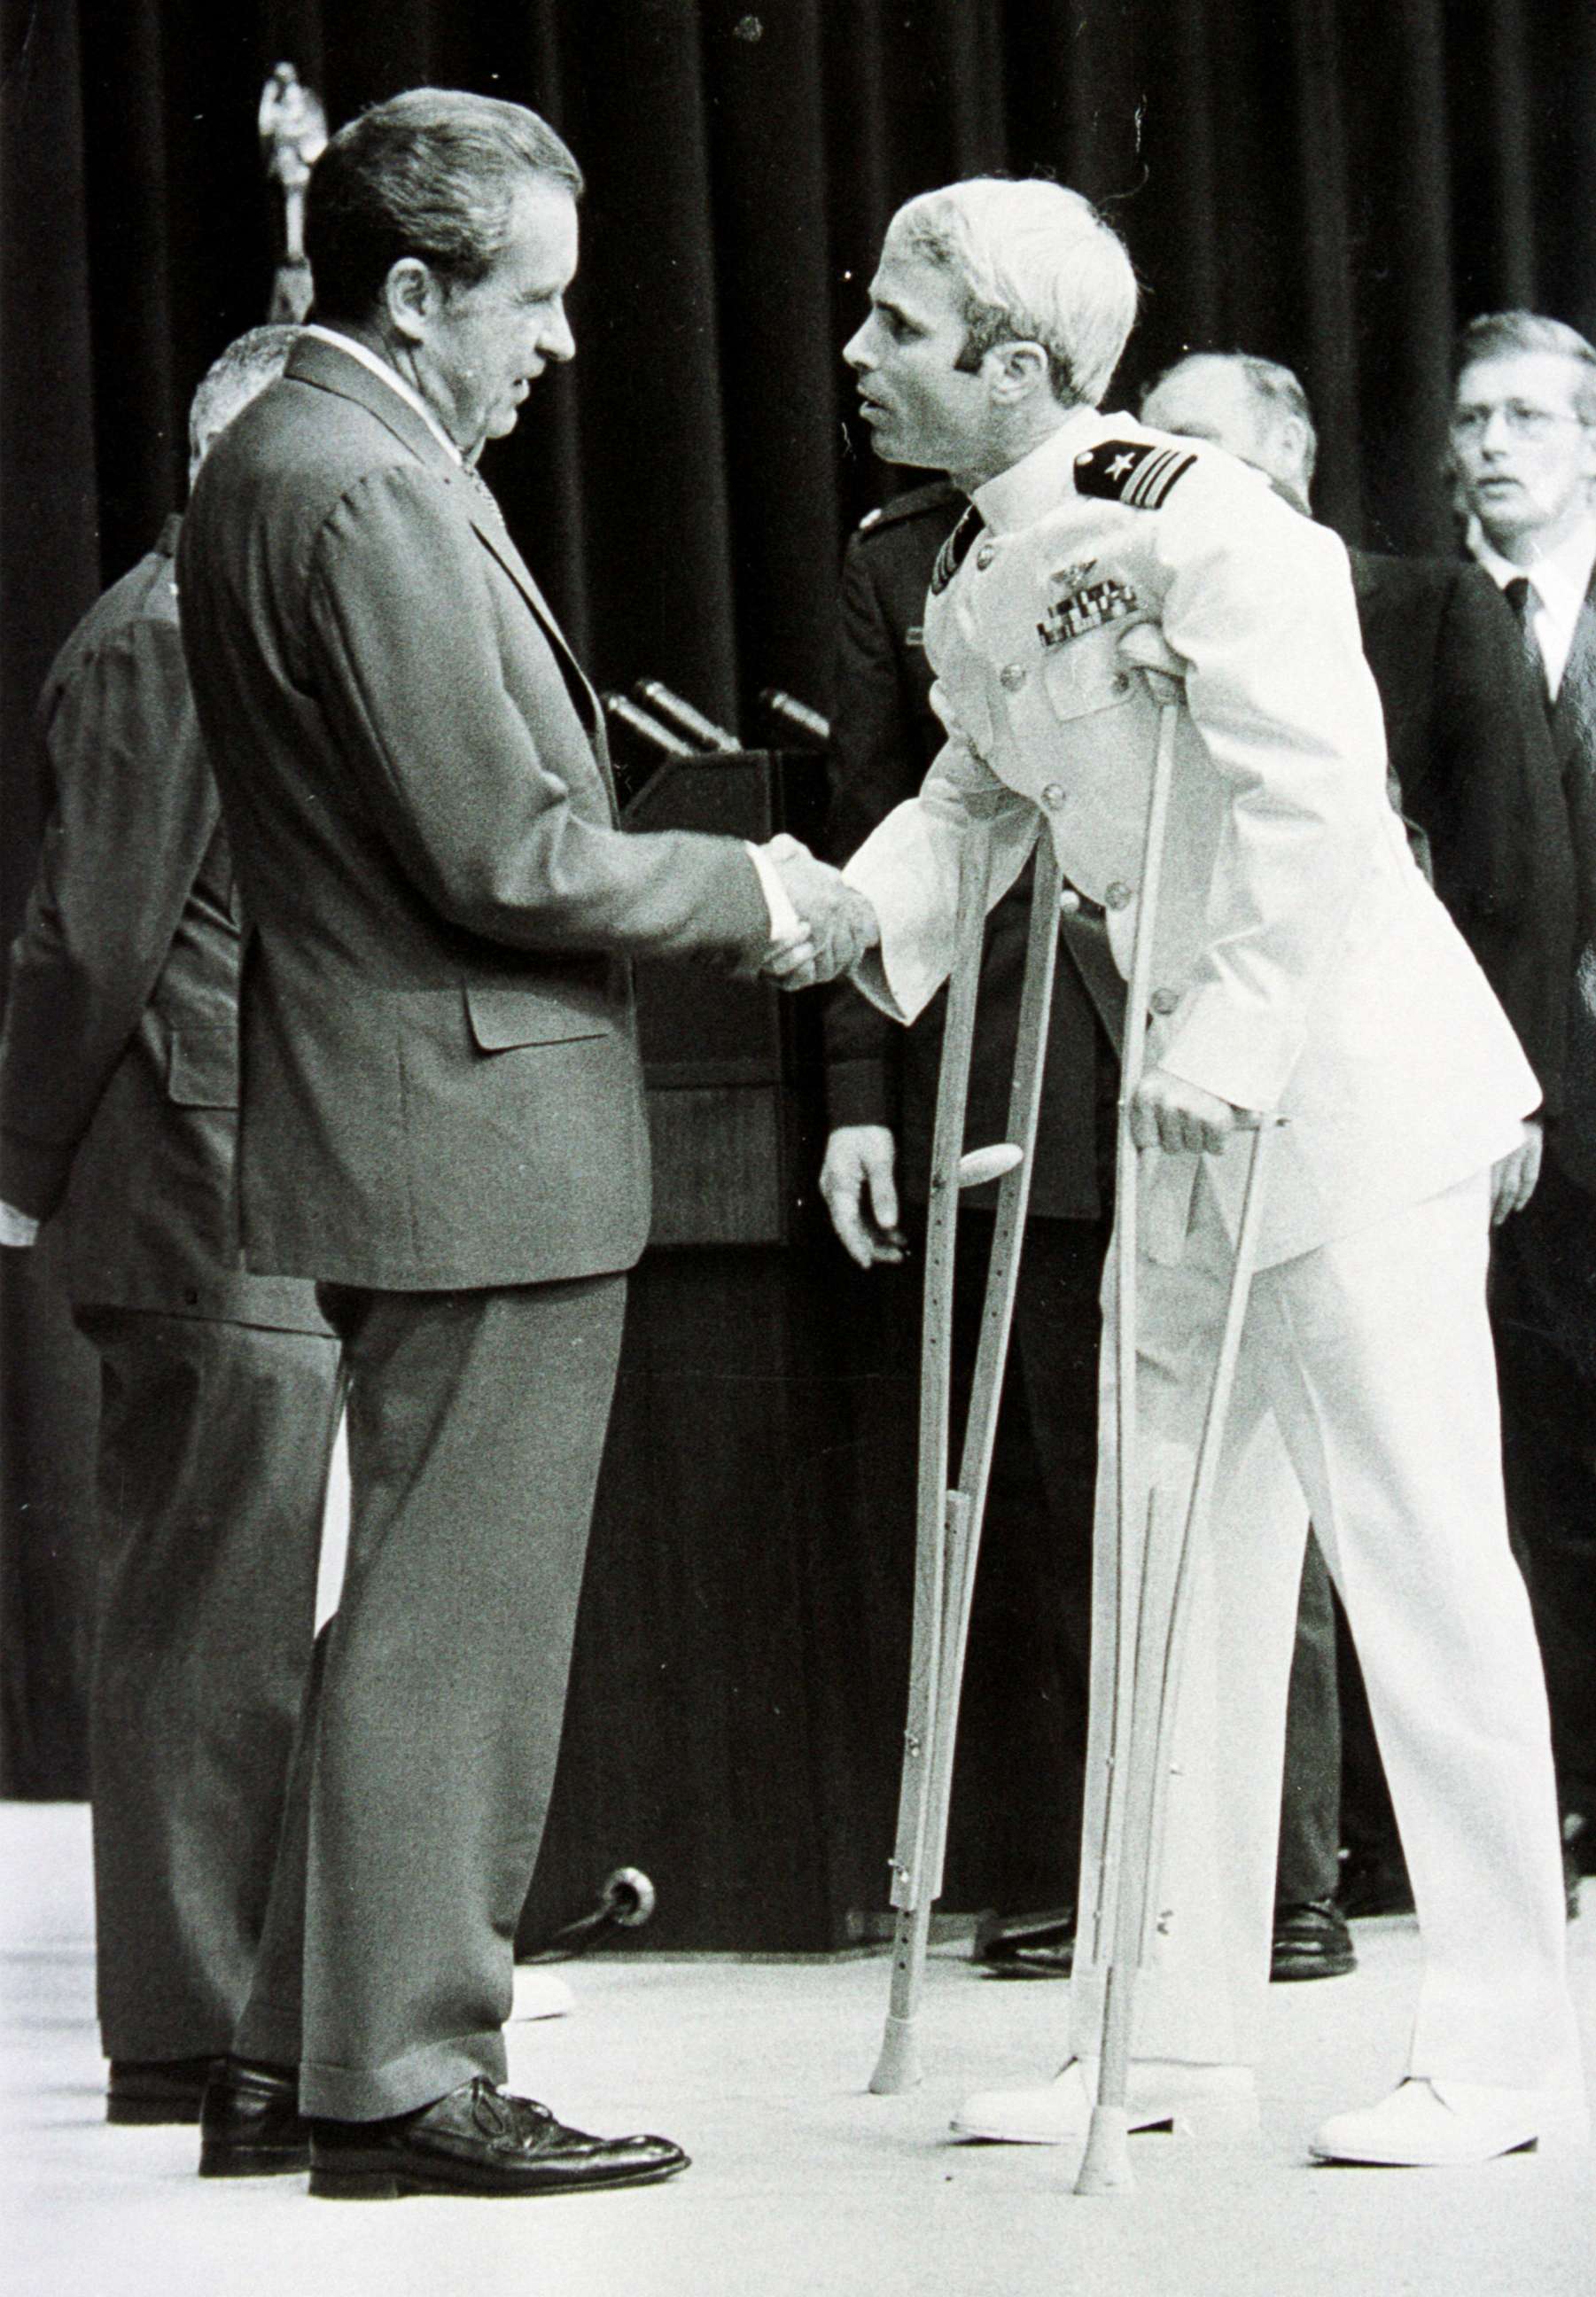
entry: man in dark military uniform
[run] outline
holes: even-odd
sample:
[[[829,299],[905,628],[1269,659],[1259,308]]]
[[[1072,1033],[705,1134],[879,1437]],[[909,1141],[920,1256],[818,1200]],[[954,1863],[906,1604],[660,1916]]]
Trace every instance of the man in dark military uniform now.
[[[1018,1909],[1072,1895],[1084,1762],[1093,1493],[1096,1469],[1098,1297],[1111,1201],[1116,1058],[1087,985],[1094,960],[1113,975],[1099,915],[1082,909],[1066,919],[1052,1009],[1039,1153],[1015,1324],[1016,1356],[1006,1391],[966,1686],[950,1894]],[[942,741],[920,628],[934,561],[966,499],[940,482],[900,496],[867,518],[849,543],[842,576],[833,713],[833,793],[825,852],[844,862],[896,803],[916,792]],[[861,1266],[899,1261],[900,1196],[917,1232],[926,1194],[945,1004],[942,997],[907,1032],[847,988],[832,993],[826,1021],[829,1135],[821,1185],[841,1240]],[[972,1147],[1005,1139],[1029,920],[1029,873],[988,919],[967,1131]],[[991,1186],[961,1200],[958,1365],[966,1388],[973,1363],[996,1192]],[[1073,1917],[1024,1922],[983,1938],[983,1955],[1013,1968],[1067,1972]],[[906,1272],[905,1296],[882,1320],[908,1356],[917,1338],[917,1272]]]

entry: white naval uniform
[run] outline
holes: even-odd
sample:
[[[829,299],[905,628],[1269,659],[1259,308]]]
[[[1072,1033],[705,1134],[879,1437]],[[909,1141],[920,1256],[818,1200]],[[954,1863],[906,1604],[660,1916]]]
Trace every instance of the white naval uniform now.
[[[1357,1637],[1425,1934],[1426,1964],[1409,2070],[1427,2076],[1567,2092],[1581,2078],[1567,1981],[1557,1823],[1541,1665],[1502,1510],[1493,1354],[1485,1309],[1489,1166],[1517,1144],[1536,1083],[1481,972],[1414,864],[1386,794],[1384,733],[1342,547],[1220,452],[1086,410],[974,497],[981,527],[929,600],[925,636],[949,740],[919,794],[881,824],[844,873],[876,905],[882,943],[858,971],[859,986],[897,1018],[912,1021],[950,968],[959,847],[973,817],[991,825],[993,900],[1012,883],[1044,822],[1071,884],[1106,907],[1116,961],[1128,973],[1158,708],[1137,661],[1173,669],[1184,679],[1155,951],[1148,1060],[1238,1106],[1287,1116],[1275,1157],[1208,1552],[1197,1567],[1156,1946],[1138,1993],[1137,2054],[1220,2062],[1248,2059],[1267,1978],[1285,1704],[1307,1502]],[[1139,1391],[1144,1471],[1183,1497],[1216,1344],[1244,1162],[1238,1140],[1219,1159],[1150,1154],[1141,1193]],[[1098,1616],[1073,2032],[1077,2052],[1095,2050],[1102,1988],[1092,1915],[1113,1653],[1112,1624]],[[1104,1349],[1098,1540],[1114,1539],[1114,1350]]]

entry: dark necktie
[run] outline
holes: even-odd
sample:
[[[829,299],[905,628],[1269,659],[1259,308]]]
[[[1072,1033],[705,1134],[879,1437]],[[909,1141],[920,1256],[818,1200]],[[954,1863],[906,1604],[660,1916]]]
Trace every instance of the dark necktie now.
[[[473,465],[463,463],[461,468],[481,506],[495,527],[501,531],[506,531],[502,512],[494,493]]]
[[[1534,617],[1540,600],[1529,579],[1520,574],[1503,586],[1503,593],[1518,622],[1522,655],[1546,709],[1552,707],[1546,667],[1534,630]]]

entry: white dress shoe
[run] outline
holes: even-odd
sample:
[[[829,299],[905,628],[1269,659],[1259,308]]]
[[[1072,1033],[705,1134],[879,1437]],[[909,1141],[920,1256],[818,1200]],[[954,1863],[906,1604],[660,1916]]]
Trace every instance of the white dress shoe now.
[[[1321,2161],[1393,2166],[1444,2166],[1474,2164],[1543,2144],[1578,2144],[1589,2140],[1589,2115],[1578,2093],[1551,2092],[1411,2077],[1378,2104],[1330,2117],[1311,2140],[1311,2154]]]
[[[518,1965],[515,1969],[512,2021],[531,2021],[569,2015],[575,2007],[575,1996],[568,1984],[553,1972],[534,1965]]]
[[[1169,2128],[1178,2135],[1211,2137],[1246,2136],[1257,2131],[1258,2119],[1254,2076],[1249,2067],[1145,2060],[1132,2065],[1129,2087],[1129,2126],[1131,2130]],[[1056,2145],[1086,2140],[1097,2089],[1097,2061],[1074,2058],[1046,2087],[979,2094],[967,2099],[952,2120],[952,2132],[960,2138],[1017,2144]]]

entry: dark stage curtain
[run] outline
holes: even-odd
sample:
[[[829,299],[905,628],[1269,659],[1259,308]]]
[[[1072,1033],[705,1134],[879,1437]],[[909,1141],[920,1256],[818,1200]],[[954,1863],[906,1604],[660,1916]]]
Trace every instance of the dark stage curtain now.
[[[6,806],[0,879],[7,940],[19,915],[45,797],[29,758],[26,723],[51,654],[96,589],[136,558],[181,493],[186,398],[210,357],[265,310],[276,249],[253,127],[262,81],[290,57],[339,123],[367,103],[427,79],[529,101],[565,133],[589,175],[574,369],[550,378],[488,469],[519,539],[602,684],[658,674],[719,718],[753,729],[753,696],[771,683],[825,701],[835,568],[843,535],[883,486],[855,428],[837,348],[856,324],[883,225],[907,194],[974,171],[1052,172],[1102,202],[1128,236],[1148,296],[1120,387],[1127,391],[1188,346],[1251,349],[1300,368],[1325,431],[1320,508],[1352,539],[1401,548],[1447,546],[1450,523],[1441,473],[1448,341],[1459,318],[1518,302],[1596,326],[1596,13],[1586,0],[0,0],[4,47],[4,679],[0,692]],[[89,1531],[81,1465],[87,1378],[43,1269],[8,1277],[0,1307],[9,1367],[2,1558],[8,1688],[2,1783],[30,1794],[79,1789],[80,1601]],[[39,1402],[53,1393],[60,1411],[41,1439]]]

